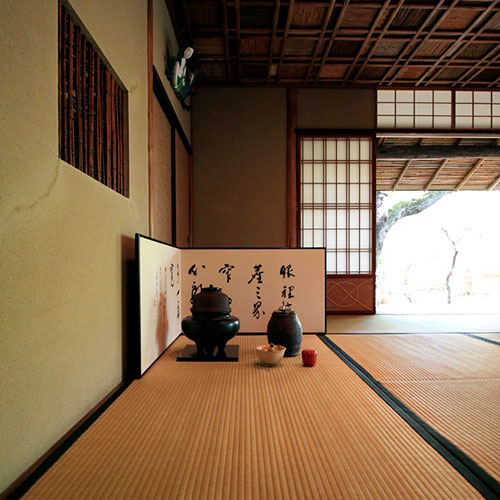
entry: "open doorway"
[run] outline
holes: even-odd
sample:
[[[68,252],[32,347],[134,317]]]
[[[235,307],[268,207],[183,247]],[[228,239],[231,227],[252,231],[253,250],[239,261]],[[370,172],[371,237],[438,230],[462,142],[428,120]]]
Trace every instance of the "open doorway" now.
[[[406,191],[385,192],[378,191],[377,196],[378,201],[377,220],[377,284],[376,288],[377,310],[378,314],[456,314],[497,313],[500,305],[500,232],[497,227],[497,215],[500,211],[500,191],[430,192]]]

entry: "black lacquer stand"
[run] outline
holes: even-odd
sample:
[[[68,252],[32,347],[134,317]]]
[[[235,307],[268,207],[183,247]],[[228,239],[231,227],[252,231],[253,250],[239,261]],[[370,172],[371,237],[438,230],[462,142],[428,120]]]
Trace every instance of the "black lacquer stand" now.
[[[177,358],[177,361],[190,362],[202,362],[206,361],[217,362],[238,362],[239,345],[227,345],[221,353],[218,352],[218,348],[215,348],[213,355],[199,354],[196,344],[188,344],[180,352]]]

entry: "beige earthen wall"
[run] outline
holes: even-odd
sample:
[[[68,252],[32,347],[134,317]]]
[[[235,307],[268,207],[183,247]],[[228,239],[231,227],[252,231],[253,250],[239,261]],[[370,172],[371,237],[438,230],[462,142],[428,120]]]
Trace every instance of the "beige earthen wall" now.
[[[2,117],[0,121],[0,265],[1,269],[0,398],[0,492],[4,489],[44,453],[83,416],[123,380],[123,357],[125,260],[133,256],[133,239],[135,232],[148,233],[147,86],[147,2],[140,0],[72,0],[72,5],[129,92],[130,199],[123,197],[58,158],[58,0],[18,0],[2,3],[0,33],[0,106]]]

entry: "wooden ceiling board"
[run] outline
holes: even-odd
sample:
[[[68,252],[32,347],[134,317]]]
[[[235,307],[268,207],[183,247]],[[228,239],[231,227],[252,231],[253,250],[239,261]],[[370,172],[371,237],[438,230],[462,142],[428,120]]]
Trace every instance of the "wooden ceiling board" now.
[[[222,12],[221,8],[222,4],[210,2],[205,3],[201,2],[192,3],[188,2],[190,17],[193,29],[195,30],[201,27],[212,26],[222,26]]]
[[[459,56],[458,60],[463,59],[480,59],[492,49],[498,45],[497,43],[487,42],[481,42],[477,43],[472,43],[468,45],[459,51]]]
[[[291,25],[294,27],[321,27],[325,15],[327,10],[327,5],[319,6],[314,4],[300,3],[295,3],[294,6],[293,15]]]
[[[469,9],[453,9],[447,13],[440,25],[440,30],[464,30],[469,27],[480,14],[476,11]]]
[[[282,66],[280,76],[283,78],[304,78],[308,68],[308,65],[296,64],[284,64]]]
[[[485,27],[488,32],[500,33],[500,12],[497,12],[492,18],[491,20],[487,22]]]
[[[243,82],[242,66],[248,63],[267,65],[266,84],[273,86],[309,87],[314,85],[334,88],[396,86],[423,88],[448,88],[453,85],[463,88],[494,88],[500,84],[500,24],[500,5],[486,0],[339,0],[335,1],[279,0],[170,0],[166,3],[172,9],[180,44],[184,46],[195,44],[196,56],[207,71],[203,76],[203,85],[227,85],[218,69],[210,68],[209,63],[224,62],[230,69],[231,85],[262,85],[261,70],[248,69]],[[304,79],[282,79],[279,74],[281,65],[293,63],[309,66]]]
[[[401,29],[410,28],[408,29],[418,28],[426,18],[428,14],[427,10],[422,9],[422,10],[402,8],[395,17],[391,25],[391,29]]]
[[[376,17],[377,13],[377,9],[371,8],[366,8],[360,7],[355,4],[351,4],[347,10],[342,20],[341,28],[349,28],[364,27],[371,26]],[[338,16],[333,16],[335,21]]]
[[[240,17],[241,29],[258,28],[265,28],[272,29],[274,16],[274,7],[270,6],[271,7],[266,6],[252,5],[245,4],[240,6]]]
[[[332,57],[337,56],[350,57],[354,57],[357,53],[361,47],[362,42],[356,42],[340,40],[333,42],[330,52],[329,56]]]
[[[422,44],[421,44],[416,52],[416,56],[431,56],[438,57],[445,53],[453,43],[449,42],[433,41],[428,41]]]
[[[225,45],[224,38],[194,38],[194,46],[197,56],[204,55],[223,55],[225,52]]]
[[[267,39],[245,38],[241,38],[241,55],[248,55],[265,56],[269,54],[269,46],[271,41]]]
[[[347,64],[326,64],[321,68],[320,78],[342,78],[350,66]]]
[[[285,55],[290,56],[311,56],[314,50],[316,42],[314,40],[299,38],[288,38],[286,44],[285,51]]]
[[[407,44],[406,42],[390,40],[382,40],[378,45],[373,53],[373,56],[394,57],[398,56]]]

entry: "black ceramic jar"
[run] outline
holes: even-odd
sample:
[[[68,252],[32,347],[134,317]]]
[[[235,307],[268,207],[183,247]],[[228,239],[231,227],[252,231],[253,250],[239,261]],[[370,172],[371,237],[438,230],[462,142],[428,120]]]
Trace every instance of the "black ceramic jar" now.
[[[239,319],[230,315],[231,310],[230,306],[231,300],[220,288],[211,285],[203,289],[191,299],[192,305],[191,311],[193,315],[184,318],[181,324],[183,333],[191,340],[195,342],[197,349],[196,357],[202,359],[208,359],[213,357],[217,347],[217,356],[224,357],[226,343],[237,334],[240,324]]]
[[[296,312],[287,307],[283,307],[272,312],[272,316],[268,323],[267,330],[268,343],[279,344],[285,346],[286,350],[284,356],[289,357],[297,356],[300,352],[303,333],[302,326]]]

